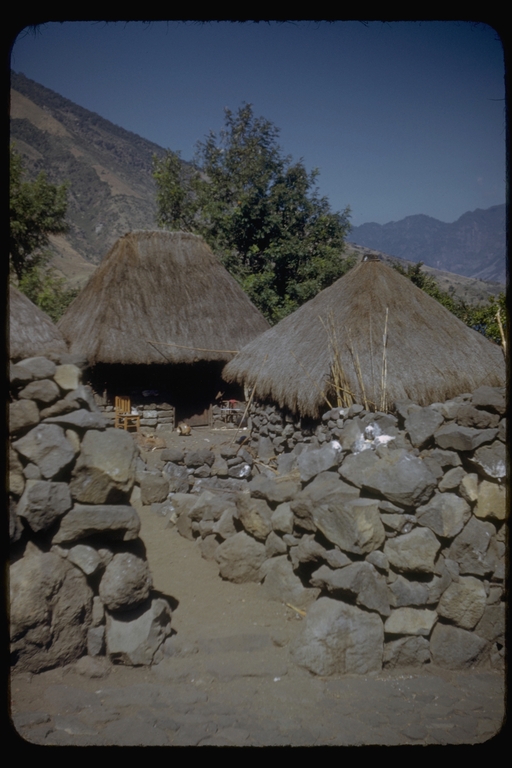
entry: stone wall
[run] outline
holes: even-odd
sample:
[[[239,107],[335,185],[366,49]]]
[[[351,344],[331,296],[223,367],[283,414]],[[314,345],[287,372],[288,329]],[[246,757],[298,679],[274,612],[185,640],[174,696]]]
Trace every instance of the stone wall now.
[[[148,427],[157,430],[173,430],[175,426],[175,409],[169,402],[159,402],[150,401],[146,398],[131,398],[132,408],[135,408],[140,416],[140,423],[141,427]],[[115,406],[106,403],[103,397],[99,395],[95,395],[95,402],[109,425],[113,427],[115,414]]]
[[[74,661],[86,653],[90,656],[107,656],[113,661],[130,664],[149,664],[158,660],[162,643],[170,633],[171,612],[168,602],[152,592],[152,580],[139,535],[140,520],[130,501],[134,493],[139,450],[131,434],[108,428],[89,387],[80,384],[81,369],[70,363],[60,364],[43,357],[34,357],[10,366],[9,443],[9,512],[11,552],[10,583],[10,618],[12,662],[19,668],[35,672]]]
[[[394,414],[368,413],[360,406],[326,412],[319,424],[305,424],[272,406],[255,404],[251,416],[252,433],[247,447],[232,450],[254,456],[249,477],[238,481],[242,490],[194,487],[195,494],[175,493],[171,503],[179,533],[199,542],[204,556],[218,561],[220,576],[235,582],[257,581],[269,597],[289,604],[305,615],[304,629],[292,653],[295,662],[318,674],[365,673],[388,667],[433,664],[454,669],[488,664],[500,666],[504,657],[506,509],[505,391],[501,388],[482,387],[474,392],[423,409],[410,401],[395,404]]]

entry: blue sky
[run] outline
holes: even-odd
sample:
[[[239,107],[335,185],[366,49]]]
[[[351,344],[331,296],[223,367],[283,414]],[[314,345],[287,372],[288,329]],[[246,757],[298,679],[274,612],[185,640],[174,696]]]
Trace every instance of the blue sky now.
[[[296,160],[302,158],[308,170],[319,168],[319,192],[328,197],[334,211],[351,205],[353,225],[374,221],[382,224],[421,212],[450,223],[469,210],[505,203],[505,93],[503,47],[496,31],[485,24],[462,22],[306,22],[268,23],[126,22],[119,23],[89,22],[50,23],[20,33],[11,52],[11,68],[125,128],[170,149],[181,150],[183,159],[192,160],[196,141],[203,139],[209,130],[221,131],[226,107],[235,112],[244,101],[253,104],[255,115],[267,118],[280,129],[280,146]]]

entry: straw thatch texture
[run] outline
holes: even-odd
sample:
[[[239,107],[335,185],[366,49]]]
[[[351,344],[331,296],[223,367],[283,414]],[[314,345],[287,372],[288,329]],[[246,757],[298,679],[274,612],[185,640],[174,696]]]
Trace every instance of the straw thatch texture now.
[[[268,328],[268,323],[217,259],[202,238],[188,233],[157,231],[129,233],[118,240],[61,320],[59,326],[72,351],[86,356],[91,364],[100,363],[144,364],[191,363],[201,360],[230,360],[234,355],[223,350],[238,350]]]
[[[484,385],[501,386],[505,385],[505,365],[502,349],[465,325],[441,305],[393,269],[378,261],[367,261],[361,263],[327,289],[247,346],[224,368],[223,377],[228,381],[256,385],[254,396],[262,400],[269,399],[301,415],[316,418],[329,407],[324,392],[333,406],[337,405],[336,394],[330,388],[332,351],[327,330],[330,326],[335,335],[339,361],[355,402],[364,404],[364,394],[371,406],[381,408],[383,362],[383,337],[388,307],[385,393],[388,404],[408,397],[422,406],[441,401]]]
[[[50,317],[35,305],[15,287],[10,284],[9,289],[9,356],[11,360],[18,360],[35,356],[54,355],[59,355],[67,353],[67,346],[59,329],[55,326]]]

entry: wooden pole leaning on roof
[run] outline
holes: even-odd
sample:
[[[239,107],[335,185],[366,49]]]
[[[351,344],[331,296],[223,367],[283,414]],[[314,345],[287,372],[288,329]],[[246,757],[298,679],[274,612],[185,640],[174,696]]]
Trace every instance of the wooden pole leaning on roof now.
[[[240,423],[244,423],[243,422],[247,414],[252,401],[256,386],[260,375],[264,365],[268,358],[268,354],[266,354],[261,366],[257,376],[253,387],[245,410]],[[239,425],[230,444],[231,445],[233,444],[240,430],[240,426]]]

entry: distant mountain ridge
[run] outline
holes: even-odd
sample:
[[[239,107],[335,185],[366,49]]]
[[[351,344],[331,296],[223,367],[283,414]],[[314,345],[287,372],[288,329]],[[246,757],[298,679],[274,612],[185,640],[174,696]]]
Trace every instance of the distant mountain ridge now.
[[[368,223],[352,228],[351,239],[360,245],[415,262],[421,261],[431,267],[477,279],[506,283],[506,205],[502,204],[465,213],[454,223],[446,223],[422,214],[409,216],[399,221],[385,224]]]

